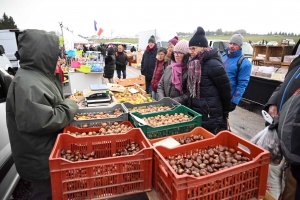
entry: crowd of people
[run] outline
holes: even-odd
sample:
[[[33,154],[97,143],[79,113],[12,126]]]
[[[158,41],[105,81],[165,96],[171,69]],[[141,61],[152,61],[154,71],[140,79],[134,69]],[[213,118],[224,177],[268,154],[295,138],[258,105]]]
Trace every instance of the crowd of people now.
[[[209,48],[203,27],[198,27],[196,32],[189,41],[181,40],[176,36],[169,40],[167,49],[163,47],[157,48],[156,44],[155,37],[151,36],[148,41],[148,45],[143,55],[141,66],[141,74],[145,76],[146,80],[146,90],[155,100],[159,100],[165,97],[169,97],[190,108],[202,114],[202,126],[211,132],[217,134],[221,130],[227,129],[229,112],[233,111],[240,100],[250,79],[251,68],[251,64],[248,59],[243,59],[239,70],[237,72],[237,61],[243,56],[241,47],[244,39],[242,35],[238,34],[234,34],[230,40],[229,46],[225,51],[224,56],[216,49]]]
[[[79,107],[74,100],[64,98],[62,87],[55,75],[59,47],[58,37],[44,31],[36,30],[25,30],[18,40],[18,50],[20,57],[20,68],[9,88],[7,96],[6,111],[7,124],[14,161],[19,175],[24,179],[32,183],[32,199],[51,199],[51,185],[48,159],[58,133],[71,122]],[[242,59],[240,67],[238,62],[243,55],[241,48],[244,38],[239,34],[234,34],[231,38],[228,47],[222,56],[217,49],[209,48],[203,27],[198,27],[196,32],[189,41],[181,40],[176,36],[170,39],[168,48],[157,48],[155,37],[151,36],[148,41],[148,45],[143,55],[141,66],[141,72],[146,78],[146,92],[152,94],[154,99],[159,100],[165,97],[169,97],[194,110],[202,115],[202,127],[214,134],[227,128],[229,113],[235,109],[241,98],[249,82],[251,70],[251,63],[246,59]],[[299,86],[299,81],[298,77],[300,68],[300,56],[292,63],[286,78],[282,84],[274,93],[265,108],[273,117],[277,117],[283,104]],[[114,73],[117,69],[118,78],[126,78],[126,67],[128,60],[123,46],[119,45],[117,49],[111,46],[107,47],[106,51],[104,75],[111,83]],[[293,185],[294,191],[294,199],[300,199],[300,187],[299,166],[292,166],[292,173],[297,183]]]

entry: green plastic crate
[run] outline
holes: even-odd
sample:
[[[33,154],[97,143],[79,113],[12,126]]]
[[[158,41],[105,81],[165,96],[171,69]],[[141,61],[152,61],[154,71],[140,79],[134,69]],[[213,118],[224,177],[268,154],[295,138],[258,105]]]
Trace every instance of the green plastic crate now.
[[[140,109],[144,109],[150,107],[168,106],[171,108],[170,110],[175,108],[181,104],[174,100],[168,97],[165,97],[158,101],[150,102],[139,104],[132,104],[128,102],[123,103],[123,104],[125,108],[128,113],[137,113],[142,114],[134,110],[133,112],[130,110],[134,108]],[[158,113],[156,112],[151,112],[154,113]],[[149,113],[144,113],[147,114]]]
[[[140,128],[141,128],[143,132],[148,139],[152,139],[157,138],[169,136],[178,134],[188,132],[194,129],[194,128],[202,125],[202,115],[192,110],[185,106],[181,105],[171,110],[158,112],[145,114],[135,113],[130,113],[130,120],[135,127]],[[159,115],[165,115],[167,114],[172,115],[176,113],[183,113],[192,117],[192,120],[184,122],[169,125],[165,125],[156,127],[153,127],[148,125],[144,125],[140,123],[134,118],[131,116],[135,116],[140,118],[149,117],[153,117]]]

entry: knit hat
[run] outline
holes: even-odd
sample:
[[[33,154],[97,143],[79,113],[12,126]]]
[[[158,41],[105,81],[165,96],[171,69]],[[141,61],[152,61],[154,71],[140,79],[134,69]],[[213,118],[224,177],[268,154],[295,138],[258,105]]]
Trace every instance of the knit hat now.
[[[198,27],[197,30],[193,36],[190,40],[189,42],[189,46],[208,47],[208,42],[205,36],[205,32],[203,28],[202,27]]]
[[[244,37],[240,34],[235,34],[231,37],[230,42],[230,43],[234,43],[240,46],[242,46],[244,39]]]
[[[150,42],[155,44],[156,42],[155,37],[153,35],[149,38],[148,43],[150,43]]]
[[[171,43],[175,46],[178,42],[178,38],[176,35],[175,37],[169,40],[168,43]]]
[[[186,54],[189,52],[189,42],[186,40],[184,39],[180,41],[175,45],[174,50],[174,51],[178,51],[183,53]]]
[[[113,48],[111,47],[110,46],[107,50],[108,55],[114,55],[114,53],[115,53]]]
[[[163,47],[160,47],[159,49],[158,47],[157,54],[161,52],[163,52],[166,56],[167,52],[167,49]]]

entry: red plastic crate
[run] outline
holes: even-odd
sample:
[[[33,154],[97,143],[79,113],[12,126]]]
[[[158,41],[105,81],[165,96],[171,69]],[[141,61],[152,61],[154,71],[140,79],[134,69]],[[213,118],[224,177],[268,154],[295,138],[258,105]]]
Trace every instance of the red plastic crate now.
[[[171,137],[175,139],[181,138],[185,136],[189,136],[193,135],[200,134],[206,139],[215,137],[216,136],[205,129],[201,127],[195,127],[192,131],[185,133],[173,135],[168,136],[154,139],[149,139],[149,142],[153,145],[155,143],[165,139]]]
[[[59,134],[49,158],[52,192],[53,199],[73,200],[78,199],[106,199],[131,194],[149,191],[152,189],[152,169],[153,149],[145,136],[140,129],[135,128],[124,134],[84,137],[74,137],[68,134]],[[95,151],[96,155],[99,159],[72,162],[60,157],[60,153],[62,149],[79,150],[88,153]],[[138,143],[141,149],[139,152],[133,155],[113,157],[109,157],[119,149],[123,149],[132,141]]]
[[[180,138],[185,136],[189,136],[197,134],[201,134],[205,139],[207,139],[215,137],[216,136],[205,129],[201,127],[196,127],[191,131],[189,132],[176,135],[173,135],[165,137],[153,139],[151,141],[149,138],[149,142],[153,145],[153,144],[169,137],[171,137],[175,139]],[[159,162],[158,160],[154,158],[153,163],[153,171],[155,174],[155,170],[158,169]],[[156,190],[158,189],[157,186],[157,176],[153,176],[153,185]],[[198,140],[197,142],[199,142]],[[185,143],[184,145],[186,145]]]
[[[69,125],[70,126],[66,126],[63,131],[63,133],[67,133],[67,131],[74,132],[78,132],[80,133],[87,132],[87,133],[91,131],[97,131],[95,132],[99,131],[100,127],[101,129],[100,125],[99,127],[81,128],[75,126]],[[134,127],[130,121],[124,121],[119,124],[121,125],[123,124],[131,127],[134,128]]]
[[[155,162],[158,162],[158,168],[154,170],[154,176],[156,176],[156,191],[160,199],[167,200],[196,200],[217,200],[221,199],[240,200],[245,200],[253,198],[263,198],[266,192],[268,169],[270,156],[269,152],[227,131],[223,131],[213,138],[185,145],[170,149],[160,146],[154,147]],[[252,159],[250,162],[245,163],[220,171],[201,177],[196,177],[192,175],[178,175],[165,160],[165,157],[177,154],[188,154],[194,150],[208,147],[218,145],[218,144],[225,145],[236,150],[242,151],[244,155]]]

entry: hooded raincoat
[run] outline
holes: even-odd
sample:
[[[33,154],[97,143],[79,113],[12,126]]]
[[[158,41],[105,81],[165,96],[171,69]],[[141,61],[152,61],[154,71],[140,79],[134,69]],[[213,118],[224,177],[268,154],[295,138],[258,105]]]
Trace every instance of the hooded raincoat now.
[[[36,30],[27,30],[19,36],[18,50],[20,55],[20,65],[21,67],[11,83],[7,96],[6,111],[7,124],[13,157],[19,175],[24,179],[30,182],[37,182],[44,181],[50,178],[49,165],[48,159],[57,136],[65,126],[69,124],[77,111],[78,107],[74,101],[68,99],[64,99],[61,85],[54,75],[58,56],[59,42],[58,37],[44,31]]]

